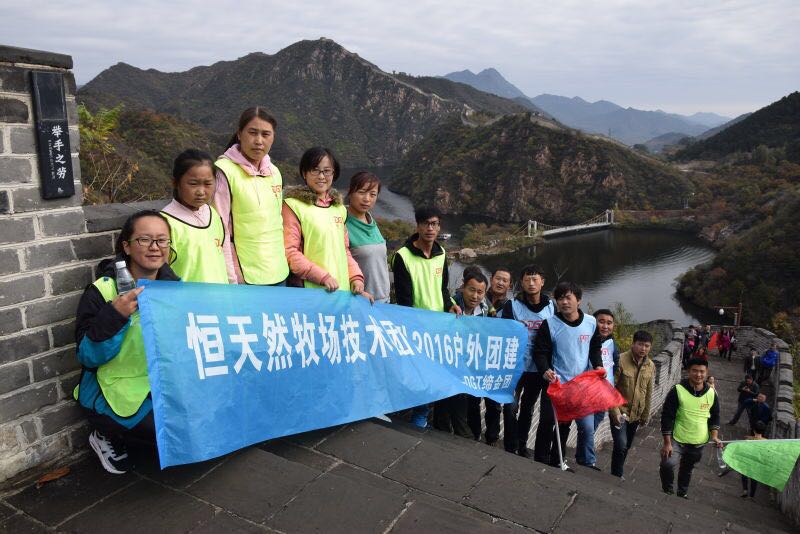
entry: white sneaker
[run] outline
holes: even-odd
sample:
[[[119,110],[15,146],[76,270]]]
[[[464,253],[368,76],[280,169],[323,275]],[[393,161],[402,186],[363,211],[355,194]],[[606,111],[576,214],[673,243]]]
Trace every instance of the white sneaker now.
[[[104,469],[110,473],[115,474],[125,474],[130,468],[130,461],[124,443],[120,442],[115,443],[101,434],[96,429],[89,435],[89,443],[91,447],[97,455]]]

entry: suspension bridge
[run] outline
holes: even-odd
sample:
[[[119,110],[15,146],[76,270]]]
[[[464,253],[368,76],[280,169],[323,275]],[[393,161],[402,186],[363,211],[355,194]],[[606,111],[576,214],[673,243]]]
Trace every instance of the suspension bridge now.
[[[585,221],[578,224],[566,226],[557,226],[545,224],[534,220],[529,220],[527,224],[527,236],[532,237],[538,234],[544,237],[563,234],[575,233],[609,227],[614,224],[614,214],[613,210],[605,210],[604,212]]]

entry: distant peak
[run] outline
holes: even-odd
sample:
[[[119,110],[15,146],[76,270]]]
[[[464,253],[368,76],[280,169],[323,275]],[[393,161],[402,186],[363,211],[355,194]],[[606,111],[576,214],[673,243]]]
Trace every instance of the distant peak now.
[[[501,77],[503,76],[494,68],[492,67],[484,69],[477,75],[487,75]]]

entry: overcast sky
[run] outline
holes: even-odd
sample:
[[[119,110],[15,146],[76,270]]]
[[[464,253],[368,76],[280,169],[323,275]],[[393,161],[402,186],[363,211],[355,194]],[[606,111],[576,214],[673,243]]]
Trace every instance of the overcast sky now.
[[[0,0],[0,44],[62,52],[73,56],[78,84],[86,83],[104,69],[118,62],[167,71],[178,71],[259,51],[272,54],[298,40],[328,37],[387,71],[397,70],[419,75],[441,75],[455,70],[495,68],[530,97],[545,93],[609,100],[624,106],[684,113],[707,111],[733,116],[762,107],[800,88],[800,4],[799,0],[753,1],[618,0],[590,1],[406,1],[360,0],[263,1],[221,0],[208,3],[154,0],[129,1],[107,0],[40,1]]]

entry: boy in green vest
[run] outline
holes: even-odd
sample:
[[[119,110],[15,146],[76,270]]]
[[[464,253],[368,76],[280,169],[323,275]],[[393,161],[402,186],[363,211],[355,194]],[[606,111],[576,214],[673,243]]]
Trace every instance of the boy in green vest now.
[[[661,426],[663,441],[661,452],[660,474],[663,491],[669,495],[673,494],[674,467],[679,464],[677,493],[678,497],[687,498],[688,487],[694,466],[702,457],[703,448],[710,438],[718,448],[722,448],[722,443],[718,437],[720,418],[719,401],[714,389],[706,383],[708,362],[699,358],[692,358],[687,363],[688,378],[672,388],[665,399],[662,412]]]
[[[435,208],[421,207],[414,212],[417,225],[417,232],[408,238],[405,244],[392,257],[392,268],[394,279],[396,304],[435,311],[456,313],[460,314],[461,310],[451,299],[448,287],[448,265],[444,248],[436,240],[440,230],[441,213]],[[413,408],[411,422],[418,427],[426,428],[429,410],[428,404]]]

